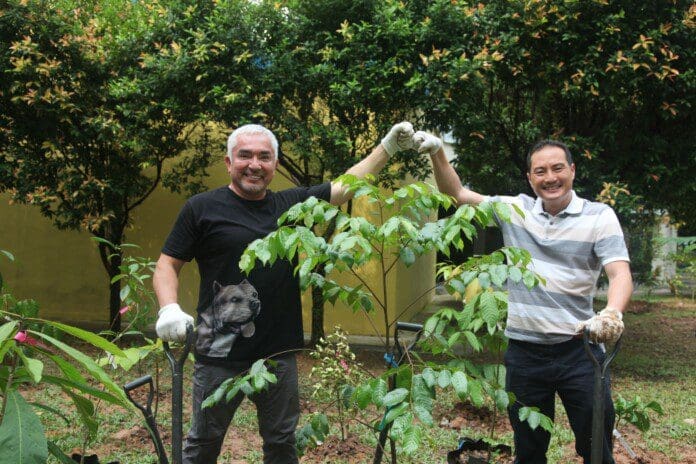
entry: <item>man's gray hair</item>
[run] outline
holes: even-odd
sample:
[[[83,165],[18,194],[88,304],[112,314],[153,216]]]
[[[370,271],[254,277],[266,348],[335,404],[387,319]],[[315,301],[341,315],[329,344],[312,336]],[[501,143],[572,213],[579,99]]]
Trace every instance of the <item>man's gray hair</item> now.
[[[257,124],[246,124],[235,129],[228,138],[227,143],[227,157],[232,160],[233,149],[237,146],[238,138],[241,135],[262,134],[269,138],[272,146],[274,158],[276,161],[278,158],[278,142],[276,137],[269,129]]]

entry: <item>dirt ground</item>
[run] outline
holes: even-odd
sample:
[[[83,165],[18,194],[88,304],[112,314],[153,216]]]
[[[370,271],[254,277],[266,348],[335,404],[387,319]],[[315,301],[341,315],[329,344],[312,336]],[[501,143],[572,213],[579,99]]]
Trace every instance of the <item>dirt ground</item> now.
[[[363,443],[356,435],[349,435],[345,441],[341,441],[335,436],[327,439],[321,446],[309,449],[301,459],[301,464],[311,464],[345,462],[372,462],[374,447]],[[468,404],[458,403],[455,407],[444,410],[436,407],[434,418],[438,427],[473,432],[478,436],[486,436],[491,422],[491,412],[485,409],[476,408]],[[633,459],[619,443],[614,444],[616,464],[676,464],[660,452],[649,449],[642,434],[630,424],[621,424],[621,433],[638,457]],[[141,449],[151,460],[153,447],[147,432],[142,426],[131,426],[112,434],[111,439],[102,440],[92,451],[100,456],[118,456],[121,449]],[[235,427],[230,429],[222,451],[234,456],[245,456],[252,452],[261,450],[261,440],[253,427]],[[383,367],[381,353],[373,352],[358,352],[359,360],[369,371],[380,372]],[[660,324],[667,333],[689,331],[692,337],[696,331],[696,322],[689,322],[690,328],[676,327],[675,322],[657,315],[662,320]],[[696,464],[696,449],[685,442],[680,464]],[[300,378],[307,378],[311,369],[313,361],[308,355],[299,355]],[[511,430],[506,415],[496,417],[495,429],[500,434]],[[649,308],[639,302],[633,305],[628,311],[639,313],[647,311],[656,311],[655,307]],[[160,433],[169,450],[171,435],[168,428],[160,428]],[[490,462],[497,464],[512,462],[512,457],[503,455]],[[189,399],[185,395],[184,424],[187,422],[190,409]],[[303,405],[303,415],[313,412],[314,405],[306,401]],[[170,396],[164,395],[160,400],[161,408],[167,408],[170,403]],[[458,462],[467,463],[484,462],[475,459],[469,460],[469,455],[464,454]],[[565,456],[575,456],[572,443],[566,445]],[[230,464],[248,464],[246,460],[233,459],[226,461]],[[568,463],[582,463],[580,458],[569,458]],[[382,462],[388,462],[388,450]],[[563,426],[568,427],[567,421]],[[444,455],[442,462],[446,462]]]

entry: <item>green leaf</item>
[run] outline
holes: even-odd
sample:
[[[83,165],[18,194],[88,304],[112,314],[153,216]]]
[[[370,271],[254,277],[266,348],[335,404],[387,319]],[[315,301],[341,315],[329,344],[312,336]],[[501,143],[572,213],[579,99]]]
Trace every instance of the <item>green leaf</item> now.
[[[539,426],[541,418],[540,417],[540,413],[536,411],[530,411],[529,415],[527,419],[528,424],[532,430],[534,430]]]
[[[372,399],[372,389],[369,383],[358,385],[353,394],[353,397],[359,409],[365,409],[370,403]]]
[[[524,270],[523,273],[523,283],[524,283],[526,287],[531,289],[536,284],[536,280],[535,276],[533,272],[529,270]]]
[[[494,394],[494,401],[496,406],[500,411],[504,410],[508,407],[509,403],[509,397],[507,392],[503,389],[497,389]]]
[[[481,383],[477,380],[471,380],[468,385],[468,389],[469,397],[471,398],[471,402],[477,407],[482,407],[484,400]]]
[[[416,257],[413,251],[410,247],[402,247],[399,252],[399,258],[404,262],[406,266],[410,266],[411,265],[415,262],[416,258]]]
[[[414,454],[420,447],[420,444],[422,440],[422,432],[421,428],[412,425],[404,431],[402,439],[402,450],[405,454],[410,455]]]
[[[123,288],[121,288],[119,295],[121,301],[125,301],[129,294],[130,294],[131,290],[130,286],[126,284]]]
[[[46,375],[42,378],[44,382],[60,386],[63,390],[72,389],[76,389],[84,393],[106,401],[115,405],[124,406],[121,398],[116,397],[105,391],[93,387],[86,383],[50,375]]]
[[[117,346],[108,340],[91,332],[75,327],[58,322],[52,321],[45,321],[45,324],[56,328],[71,335],[87,342],[103,350],[116,356],[126,357],[126,354]]]
[[[483,348],[480,342],[474,333],[470,331],[466,331],[463,333],[469,344],[476,352],[480,352]]]
[[[95,361],[83,353],[56,339],[40,332],[31,332],[35,335],[42,338],[67,354],[77,361],[92,375],[98,380],[117,397],[121,399],[124,405],[130,404],[126,397],[124,392],[121,387],[114,382]]]
[[[491,292],[483,292],[480,298],[481,314],[484,320],[487,324],[489,328],[495,327],[498,322],[500,318],[500,313],[499,313],[495,297]]]
[[[455,371],[451,379],[451,383],[459,399],[464,400],[468,391],[468,382],[467,377],[465,373],[461,371]]]
[[[0,464],[36,464],[46,462],[48,454],[47,442],[41,422],[30,406],[18,392],[11,390],[6,395],[6,408],[0,428]]]
[[[420,421],[428,425],[433,425],[432,411],[433,405],[433,400],[430,389],[420,374],[413,377],[411,391],[411,396],[413,403],[413,410]]]
[[[75,405],[83,424],[87,430],[90,437],[95,438],[97,435],[99,425],[96,419],[94,405],[88,398],[76,394],[70,390],[64,389],[63,391],[70,396]]]
[[[494,202],[492,206],[495,210],[496,213],[501,220],[505,222],[510,222],[510,213],[511,215],[510,207],[506,203],[500,202]]]
[[[0,343],[4,342],[7,339],[14,333],[14,331],[18,324],[18,321],[14,320],[3,324],[0,328]]]
[[[422,371],[421,375],[423,379],[428,387],[428,388],[432,388],[436,383],[435,371],[431,368],[427,367]]]
[[[384,419],[384,423],[389,423],[394,421],[398,417],[404,414],[408,411],[409,405],[407,402],[402,402],[396,406],[387,410]]]
[[[427,338],[431,337],[434,333],[436,328],[437,327],[439,322],[439,318],[436,316],[430,316],[432,317],[428,318],[424,326],[423,333],[423,337]]]
[[[491,283],[490,274],[487,272],[481,272],[478,276],[478,280],[480,285],[483,289],[487,289],[490,287]]]
[[[387,394],[388,388],[386,381],[380,378],[376,378],[370,382],[372,389],[372,402],[379,407],[383,407],[383,397]]]
[[[508,271],[509,277],[513,282],[518,283],[522,278],[522,272],[519,268],[515,266],[511,266]]]
[[[402,388],[398,388],[388,392],[382,399],[382,404],[387,407],[391,407],[396,405],[404,401],[408,397],[409,393],[408,389]]]
[[[508,267],[503,264],[495,264],[497,265],[492,265],[489,269],[490,274],[492,283],[498,287],[502,287],[507,279],[508,271]]]
[[[438,381],[438,386],[443,389],[448,387],[451,383],[451,373],[448,369],[444,369],[439,372],[439,373],[437,381]]]
[[[30,374],[34,382],[38,384],[41,380],[43,371],[44,364],[40,360],[32,358],[26,356],[22,350],[17,350],[17,353],[22,360],[25,367]]]
[[[75,464],[75,461],[67,456],[53,441],[47,441],[48,451],[62,464]]]

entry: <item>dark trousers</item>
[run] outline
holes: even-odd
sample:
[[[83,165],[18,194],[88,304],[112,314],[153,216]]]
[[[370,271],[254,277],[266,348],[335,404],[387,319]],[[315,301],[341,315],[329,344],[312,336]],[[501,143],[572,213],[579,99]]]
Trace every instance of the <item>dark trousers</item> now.
[[[516,400],[508,411],[514,434],[515,464],[543,464],[547,463],[546,454],[550,440],[550,434],[539,426],[533,431],[526,421],[522,423],[518,417],[519,409],[524,406],[538,407],[540,412],[554,420],[555,396],[557,392],[564,406],[576,440],[575,448],[586,464],[590,464],[591,446],[594,373],[593,366],[584,349],[582,340],[574,339],[567,342],[553,345],[545,345],[511,340],[505,354],[506,376],[506,391],[514,393]],[[608,371],[606,376],[604,409],[605,419],[605,430],[603,448],[603,464],[614,464],[611,449],[615,414],[611,397]],[[601,364],[606,357],[603,351],[598,345],[592,345],[593,353]]]
[[[251,396],[250,400],[256,404],[259,432],[263,440],[264,464],[297,464],[298,460],[295,444],[295,430],[300,416],[297,367],[295,356],[291,354],[275,359],[278,365],[270,369],[277,377],[277,383],[271,384],[267,390]],[[196,362],[193,380],[193,414],[191,428],[184,443],[183,464],[211,464],[217,461],[226,432],[235,413],[244,398],[241,392],[229,402],[222,401],[210,408],[201,409],[201,404],[224,380],[246,372],[251,365],[235,367],[222,367],[203,364]]]

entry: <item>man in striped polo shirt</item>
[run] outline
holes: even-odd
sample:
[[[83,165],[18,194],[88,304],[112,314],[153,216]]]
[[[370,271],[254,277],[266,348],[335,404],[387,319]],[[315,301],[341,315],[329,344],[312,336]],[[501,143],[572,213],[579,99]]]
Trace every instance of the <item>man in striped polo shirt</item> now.
[[[484,201],[499,201],[518,206],[524,213],[524,217],[514,214],[510,223],[495,218],[501,228],[506,245],[527,249],[531,253],[533,270],[545,278],[546,283],[529,290],[524,285],[508,282],[509,300],[506,333],[510,341],[505,357],[507,390],[515,395],[516,401],[508,410],[514,433],[516,463],[544,463],[551,435],[539,427],[534,431],[517,417],[521,406],[534,406],[553,420],[555,393],[561,398],[576,438],[576,451],[586,463],[590,463],[592,421],[593,367],[584,351],[581,332],[589,326],[595,356],[602,362],[604,358],[603,342],[616,341],[623,330],[622,313],[630,298],[633,287],[628,254],[619,222],[613,210],[607,205],[579,198],[572,189],[576,169],[566,144],[547,139],[532,147],[527,157],[527,177],[537,199],[527,195],[486,197],[463,187],[459,177],[446,158],[440,139],[424,132],[417,132],[413,137],[419,152],[430,154],[438,188],[456,199],[459,204],[477,205]],[[615,415],[607,375],[603,464],[614,464],[611,447]],[[593,305],[596,283],[603,266],[609,280],[606,309],[595,315]]]

